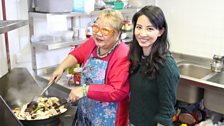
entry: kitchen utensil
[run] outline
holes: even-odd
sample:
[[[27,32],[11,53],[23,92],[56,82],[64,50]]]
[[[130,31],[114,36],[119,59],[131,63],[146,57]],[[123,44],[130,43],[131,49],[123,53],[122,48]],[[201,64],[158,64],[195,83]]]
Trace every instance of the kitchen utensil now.
[[[71,104],[72,103],[70,99],[69,101],[68,97],[67,99],[61,99],[60,101],[60,105],[54,108],[56,109],[62,106],[67,104]]]
[[[196,123],[197,121],[197,120],[192,114],[188,113],[181,113],[179,116],[179,120],[184,123],[191,125]]]
[[[53,80],[52,82],[45,87],[42,91],[39,96],[34,96],[32,100],[31,99],[31,103],[33,101],[37,102],[38,97],[42,96],[45,92],[54,82]]]
[[[39,119],[24,120],[20,120],[24,125],[25,126],[56,126],[56,125],[58,126],[60,123],[60,116],[61,116],[72,107],[72,104],[69,103],[71,103],[68,99],[67,97],[67,99],[62,97],[57,97],[59,100],[59,106],[56,108],[54,109],[57,109],[62,106],[64,105],[64,106],[67,110],[65,112],[59,113],[56,115],[50,116],[49,118]],[[44,96],[47,97],[52,97],[52,96]],[[56,96],[53,96],[53,98],[54,97]]]
[[[40,94],[41,97],[47,89],[55,82],[53,80],[51,83],[47,85],[48,86],[43,89],[43,90]]]

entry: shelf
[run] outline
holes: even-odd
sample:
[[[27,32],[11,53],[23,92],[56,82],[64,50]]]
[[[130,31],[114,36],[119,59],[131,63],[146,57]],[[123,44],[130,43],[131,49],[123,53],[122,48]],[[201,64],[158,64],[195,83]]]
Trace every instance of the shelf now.
[[[86,40],[71,40],[67,41],[61,41],[57,42],[53,41],[44,41],[32,42],[32,46],[37,48],[49,50],[64,48],[69,47],[70,43],[71,44],[79,45],[85,41]],[[29,12],[29,16],[35,18],[45,18],[51,15],[61,15],[67,17],[84,16],[93,16],[98,14],[101,10],[97,11],[93,11],[89,13],[81,12],[62,13],[49,13],[33,12]],[[133,14],[139,9],[137,8],[128,8],[127,9],[119,10],[123,13],[121,14]],[[132,38],[128,37],[122,41],[128,43],[132,41]]]
[[[69,47],[70,44],[74,44],[76,46],[81,44],[85,41],[87,40],[85,39],[78,39],[76,40],[59,41],[56,42],[52,41],[44,41],[32,42],[32,46],[38,48],[42,49],[51,50],[63,48]]]
[[[0,34],[13,30],[19,28],[28,24],[28,20],[0,20]]]
[[[78,40],[74,40],[60,41],[56,42],[50,41],[44,41],[32,42],[32,46],[36,48],[44,49],[48,50],[52,50],[56,49],[65,48],[70,46],[70,44],[75,44],[73,45],[77,46],[81,44],[87,40],[88,39],[81,39],[83,40],[76,39]],[[122,40],[122,41],[126,43],[128,43],[132,42],[132,38],[128,37]]]
[[[46,22],[51,19],[49,18],[51,17],[58,16],[57,18],[67,18],[66,20],[70,22],[66,26],[70,28],[70,24],[72,26],[79,21],[76,20],[81,20],[82,16],[84,20],[87,16],[89,19],[92,16],[97,16],[97,14],[102,11],[100,10],[97,11],[94,11],[89,13],[81,12],[60,13],[48,13],[34,12],[30,12],[28,13],[30,21],[30,34],[34,36],[38,36],[38,32],[36,33],[39,29],[39,33],[42,33],[39,28],[43,25],[44,27],[46,23],[47,26],[49,22]],[[41,41],[37,37],[37,40],[33,41],[31,39],[32,53],[33,53],[32,57],[33,61],[32,64],[34,71],[36,75],[39,75],[39,73],[44,73],[44,72],[46,68],[42,63],[38,63],[37,58],[40,58],[38,57],[43,55],[41,54],[37,53],[44,50],[51,51],[56,54],[58,50],[56,49],[70,48],[70,45],[73,44],[77,46],[81,44],[87,40],[87,39],[78,40],[80,39],[63,41],[64,40],[57,41],[53,40],[53,39]],[[126,9],[120,10],[121,12],[124,16],[126,20],[133,16],[133,14],[137,12],[139,8],[128,8]],[[132,42],[132,37],[128,37],[133,35],[131,34],[130,34],[126,31],[122,31],[122,32],[127,33],[127,37],[124,39],[122,41],[128,44]],[[67,79],[62,81],[63,84],[67,83]],[[54,57],[50,58],[52,59],[47,60],[48,63],[48,61],[52,62]],[[54,61],[55,64],[52,63],[53,66],[59,62],[55,63]],[[37,64],[42,64],[38,66],[38,68],[37,69]],[[45,76],[43,76],[43,78],[48,78]],[[83,24],[88,22],[82,22]],[[61,23],[59,22],[55,21],[57,22],[55,23]],[[47,67],[49,66],[52,67],[48,64]]]
[[[93,16],[98,14],[101,10],[97,10],[99,11],[93,11],[89,13],[82,12],[78,12],[64,13],[49,13],[33,12],[29,12],[29,16],[32,17],[44,17],[50,15],[63,15],[67,17],[83,16],[91,16],[91,15]],[[138,8],[128,8],[127,9],[119,10],[123,13],[121,14],[133,14],[138,11]]]

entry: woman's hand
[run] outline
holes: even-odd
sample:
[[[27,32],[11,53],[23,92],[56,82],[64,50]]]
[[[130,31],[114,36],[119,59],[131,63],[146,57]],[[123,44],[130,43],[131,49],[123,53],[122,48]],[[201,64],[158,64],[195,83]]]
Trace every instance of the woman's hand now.
[[[56,69],[53,73],[50,79],[48,84],[50,84],[54,82],[57,82],[61,77],[63,73],[64,69],[63,69],[59,67],[59,68]]]
[[[77,87],[76,87],[72,89],[69,95],[69,101],[70,99],[73,103],[74,102],[82,98],[83,96],[83,91],[81,86]]]
[[[80,87],[76,87],[72,89],[69,95],[69,101],[70,99],[73,103],[74,102],[82,98],[84,95],[83,91],[82,86],[78,86]],[[86,86],[86,92],[88,92],[88,87],[90,86]]]

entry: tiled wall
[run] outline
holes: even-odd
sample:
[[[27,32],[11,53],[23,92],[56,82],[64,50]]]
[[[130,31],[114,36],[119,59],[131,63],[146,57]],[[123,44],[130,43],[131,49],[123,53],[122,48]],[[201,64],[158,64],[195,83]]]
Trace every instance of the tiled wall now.
[[[194,55],[211,58],[215,54],[224,55],[224,7],[223,9],[224,1],[222,0],[165,0],[157,0],[156,4],[162,8],[166,16],[169,28],[169,37],[171,44],[171,50],[180,53]]]

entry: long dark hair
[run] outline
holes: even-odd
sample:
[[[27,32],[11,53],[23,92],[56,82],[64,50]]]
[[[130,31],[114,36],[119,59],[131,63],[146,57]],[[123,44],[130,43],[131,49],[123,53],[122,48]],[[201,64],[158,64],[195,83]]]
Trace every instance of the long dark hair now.
[[[151,50],[150,55],[146,57],[146,69],[143,71],[142,72],[146,75],[151,78],[154,78],[158,72],[160,67],[164,65],[165,59],[166,54],[169,53],[169,42],[167,36],[168,32],[168,28],[166,20],[164,15],[162,11],[159,7],[153,6],[146,6],[142,8],[142,9],[135,13],[132,19],[133,27],[133,41],[131,45],[129,55],[128,55],[130,62],[131,60],[130,75],[136,71],[138,69],[141,58],[143,55],[142,47],[140,47],[136,39],[135,32],[134,34],[137,21],[140,16],[145,15],[149,20],[155,28],[160,30],[164,29],[164,30],[163,34],[159,37],[158,37],[156,41],[152,46]]]

